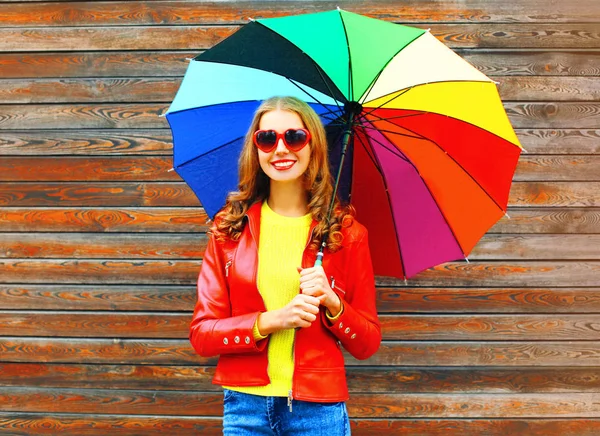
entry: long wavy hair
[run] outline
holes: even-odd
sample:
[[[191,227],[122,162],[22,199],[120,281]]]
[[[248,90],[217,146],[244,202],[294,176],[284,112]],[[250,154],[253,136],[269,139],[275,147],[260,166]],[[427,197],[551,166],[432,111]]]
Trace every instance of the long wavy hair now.
[[[303,185],[306,190],[309,212],[317,222],[309,248],[317,249],[326,235],[327,248],[332,252],[339,250],[343,239],[341,228],[350,226],[355,215],[353,207],[349,205],[342,205],[336,198],[330,222],[327,222],[328,210],[333,193],[333,182],[329,166],[327,140],[325,130],[318,116],[308,104],[298,98],[286,96],[266,99],[257,109],[245,138],[239,161],[239,183],[237,191],[229,193],[225,205],[216,215],[210,231],[221,243],[228,239],[238,241],[246,223],[244,217],[247,211],[254,203],[265,200],[270,196],[270,180],[260,166],[257,149],[253,143],[253,134],[257,130],[262,116],[268,112],[278,110],[294,112],[299,116],[304,126],[311,134],[310,148],[311,154],[307,169],[303,175]]]

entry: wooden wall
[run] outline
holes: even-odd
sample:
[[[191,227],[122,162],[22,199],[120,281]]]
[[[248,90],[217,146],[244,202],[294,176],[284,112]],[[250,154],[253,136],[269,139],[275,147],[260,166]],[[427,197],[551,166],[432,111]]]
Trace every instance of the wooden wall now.
[[[220,434],[221,391],[211,383],[215,360],[196,357],[186,338],[195,298],[194,286],[206,241],[206,216],[191,191],[172,171],[171,138],[165,118],[160,118],[178,88],[189,58],[230,34],[250,18],[341,8],[427,29],[485,73],[497,79],[505,106],[527,153],[522,155],[510,196],[508,214],[481,241],[467,262],[449,263],[427,271],[407,283],[378,277],[378,302],[385,340],[379,352],[366,362],[347,359],[351,399],[348,404],[355,435],[537,435],[584,436],[600,434],[600,2],[531,0],[397,1],[289,1],[221,2],[181,1],[0,1],[0,434]]]

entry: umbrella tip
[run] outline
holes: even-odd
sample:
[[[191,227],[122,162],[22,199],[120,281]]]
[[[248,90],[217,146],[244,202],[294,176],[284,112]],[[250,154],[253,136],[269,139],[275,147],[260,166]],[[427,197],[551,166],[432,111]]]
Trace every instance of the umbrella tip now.
[[[166,171],[168,172],[170,172],[174,171],[174,168],[170,168],[170,169]]]
[[[166,113],[162,113],[162,114],[157,115],[160,117],[165,117],[166,115]]]
[[[528,151],[526,149],[522,148],[522,150],[524,153],[528,153]]]
[[[427,28],[426,31],[426,32],[430,32],[431,30],[431,28]]]
[[[511,219],[509,215],[505,212],[505,214],[504,215],[508,218],[506,219]]]
[[[471,263],[470,262],[467,256],[465,256],[465,259],[467,263]]]
[[[337,11],[341,11],[341,7],[340,9],[339,5],[336,5],[336,9]]]
[[[252,17],[248,17],[248,20],[252,22],[253,22],[257,21]]]
[[[405,275],[404,280],[404,284],[406,287],[407,283],[407,279]]]
[[[188,62],[190,62],[194,59],[192,58],[186,58],[184,59]]]

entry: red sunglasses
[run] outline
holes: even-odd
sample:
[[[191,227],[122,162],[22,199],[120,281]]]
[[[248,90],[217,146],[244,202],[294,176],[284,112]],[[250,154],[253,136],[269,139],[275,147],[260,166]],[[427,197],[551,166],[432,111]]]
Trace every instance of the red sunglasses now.
[[[284,133],[280,133],[273,130],[259,130],[254,133],[253,140],[254,144],[263,152],[268,153],[275,149],[280,139],[283,139],[284,144],[290,151],[297,152],[299,151],[307,145],[311,138],[310,132],[305,129],[287,129]]]

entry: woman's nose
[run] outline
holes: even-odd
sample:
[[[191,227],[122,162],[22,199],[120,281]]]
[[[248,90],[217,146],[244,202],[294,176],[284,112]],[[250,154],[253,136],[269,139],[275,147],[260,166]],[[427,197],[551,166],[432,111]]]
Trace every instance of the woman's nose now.
[[[287,147],[286,147],[284,142],[282,138],[280,138],[277,143],[276,152],[278,154],[286,154],[288,151]]]

